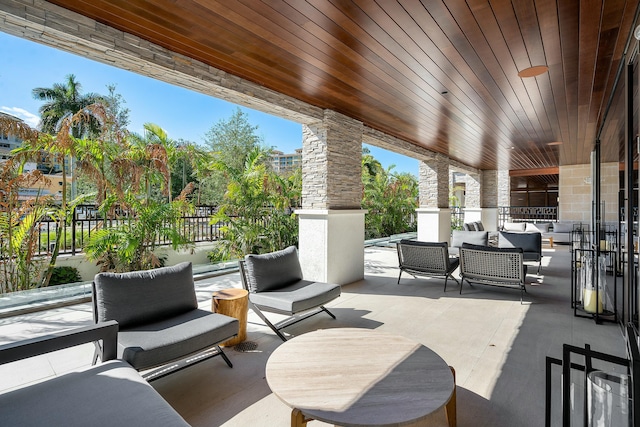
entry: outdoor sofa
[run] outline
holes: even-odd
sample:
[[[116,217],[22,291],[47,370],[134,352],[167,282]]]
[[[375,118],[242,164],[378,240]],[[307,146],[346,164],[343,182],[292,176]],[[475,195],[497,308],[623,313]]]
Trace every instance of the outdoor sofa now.
[[[0,364],[13,362],[99,340],[101,341],[103,363],[25,386],[0,394],[0,425],[16,427],[39,426],[91,427],[136,426],[173,427],[188,426],[187,422],[152,388],[128,362],[116,360],[118,327],[117,322],[112,321],[0,346]]]

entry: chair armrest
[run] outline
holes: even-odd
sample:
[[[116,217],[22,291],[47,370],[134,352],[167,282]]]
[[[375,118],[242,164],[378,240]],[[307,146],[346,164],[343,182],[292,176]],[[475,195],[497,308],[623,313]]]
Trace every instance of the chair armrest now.
[[[85,327],[70,330],[31,339],[24,340],[0,346],[0,364],[3,364],[28,358],[71,347],[100,340],[103,340],[103,361],[115,359],[117,350],[118,323],[115,321],[108,321]]]

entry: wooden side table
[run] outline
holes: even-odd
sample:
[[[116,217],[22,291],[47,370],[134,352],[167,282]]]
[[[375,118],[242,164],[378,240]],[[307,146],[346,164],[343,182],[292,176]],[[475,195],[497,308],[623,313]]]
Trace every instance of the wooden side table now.
[[[212,297],[212,312],[226,315],[238,319],[239,323],[239,331],[237,336],[220,344],[222,346],[228,347],[238,344],[246,339],[246,333],[248,306],[248,291],[244,289],[231,288],[213,292]]]

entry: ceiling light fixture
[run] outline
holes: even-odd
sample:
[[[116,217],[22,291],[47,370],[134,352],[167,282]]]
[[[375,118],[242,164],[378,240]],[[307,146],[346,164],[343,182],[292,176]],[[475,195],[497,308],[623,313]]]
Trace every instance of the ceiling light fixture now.
[[[522,70],[518,72],[518,76],[522,78],[531,77],[535,77],[540,75],[548,71],[549,67],[544,65],[541,65],[537,66],[533,66]]]
[[[638,25],[634,31],[634,37],[638,40],[640,40],[640,25]]]
[[[549,142],[545,145],[551,146],[555,146],[562,145],[562,142],[560,141],[556,141],[552,142]]]

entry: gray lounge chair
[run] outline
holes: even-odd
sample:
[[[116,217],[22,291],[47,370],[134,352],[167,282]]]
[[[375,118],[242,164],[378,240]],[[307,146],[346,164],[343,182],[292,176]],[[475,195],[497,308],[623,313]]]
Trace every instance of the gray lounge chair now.
[[[261,255],[248,254],[244,260],[239,261],[240,270],[243,287],[249,292],[249,305],[254,311],[284,342],[287,338],[282,334],[281,330],[286,327],[319,313],[325,312],[335,319],[335,316],[323,306],[341,295],[341,285],[304,280],[298,257],[297,250],[293,245],[283,250]],[[274,324],[262,312],[269,312],[288,315],[289,317],[280,322]]]
[[[160,369],[144,375],[147,380],[155,379],[181,368],[200,361],[212,356],[221,355],[230,368],[232,363],[217,344],[237,335],[239,330],[239,322],[235,318],[199,309],[196,298],[191,263],[185,262],[171,267],[126,273],[100,273],[96,275],[93,284],[93,310],[95,323],[116,320],[120,327],[118,334],[118,358],[125,360],[137,370],[144,370],[162,366]],[[171,369],[163,365],[181,360],[188,356],[202,352],[202,357],[193,358],[193,363],[183,364],[174,364]]]
[[[449,257],[447,242],[425,242],[409,240],[401,240],[397,245],[400,272],[397,283],[399,284],[402,273],[405,272],[415,276],[445,277],[444,292],[446,289],[448,278],[451,278],[459,284],[457,279],[452,274],[459,265],[459,259],[454,257]]]

